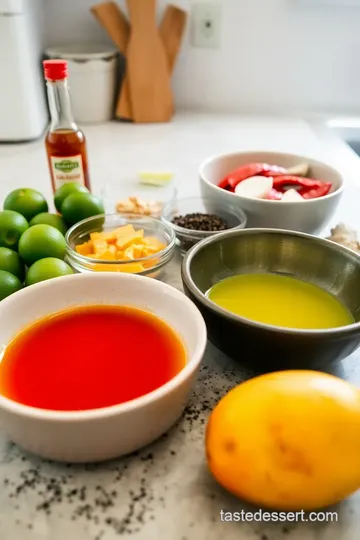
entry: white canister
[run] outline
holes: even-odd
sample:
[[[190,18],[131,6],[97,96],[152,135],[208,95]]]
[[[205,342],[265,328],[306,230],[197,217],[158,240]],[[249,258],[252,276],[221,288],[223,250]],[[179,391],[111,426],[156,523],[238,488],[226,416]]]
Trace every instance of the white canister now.
[[[50,58],[60,58],[68,61],[68,75],[73,112],[75,120],[80,123],[99,123],[111,120],[114,115],[114,105],[117,75],[117,51],[106,46],[95,44],[77,44],[79,45],[52,47],[46,50],[46,55]]]

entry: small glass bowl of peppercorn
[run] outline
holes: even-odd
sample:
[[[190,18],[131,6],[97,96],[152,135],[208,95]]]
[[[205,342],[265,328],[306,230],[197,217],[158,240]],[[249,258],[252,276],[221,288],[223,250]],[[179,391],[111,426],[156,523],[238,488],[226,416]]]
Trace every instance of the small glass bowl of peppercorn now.
[[[208,237],[230,229],[241,229],[245,228],[247,220],[246,216],[242,210],[229,205],[225,205],[214,199],[205,199],[201,197],[189,197],[191,198],[178,199],[176,198],[166,204],[163,210],[162,219],[166,224],[172,227],[176,235],[176,242],[184,254],[187,251],[194,245],[201,240]]]

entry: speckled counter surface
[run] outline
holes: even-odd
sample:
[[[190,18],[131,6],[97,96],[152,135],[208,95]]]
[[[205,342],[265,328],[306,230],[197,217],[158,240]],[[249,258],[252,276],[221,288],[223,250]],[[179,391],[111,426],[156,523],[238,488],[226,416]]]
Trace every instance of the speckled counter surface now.
[[[195,390],[183,417],[169,433],[150,447],[128,458],[94,466],[60,465],[42,461],[26,454],[9,442],[0,429],[0,540],[115,540],[119,537],[134,540],[296,540],[360,540],[360,497],[356,496],[337,508],[339,519],[337,523],[225,523],[220,520],[220,510],[237,512],[248,508],[222,490],[207,472],[204,454],[204,429],[211,410],[217,401],[232,387],[251,375],[209,345]],[[99,192],[106,182],[114,186],[124,177],[133,177],[138,169],[175,170],[180,196],[196,195],[198,191],[197,170],[202,160],[215,153],[259,149],[295,152],[325,160],[339,168],[345,175],[348,188],[333,223],[343,220],[360,230],[359,204],[360,198],[360,160],[345,144],[313,129],[302,120],[187,114],[177,116],[171,124],[151,126],[135,126],[113,122],[99,126],[86,126],[93,187]],[[0,147],[1,180],[0,185],[0,201],[12,189],[29,185],[43,192],[50,199],[51,193],[43,141],[25,145],[4,145]],[[337,374],[360,384],[359,353],[343,362]],[[164,280],[180,289],[179,256],[167,267]]]
[[[210,411],[221,396],[233,386],[253,374],[248,373],[209,344],[195,391],[183,417],[173,429],[154,444],[134,455],[104,464],[82,466],[62,465],[40,460],[23,452],[0,433],[0,540],[115,540],[120,537],[135,540],[218,540],[223,537],[230,540],[358,540],[360,531],[359,496],[354,497],[336,509],[339,513],[339,521],[335,523],[277,523],[223,522],[220,517],[220,510],[235,512],[252,509],[223,491],[210,476],[205,465],[204,448],[204,431]],[[344,362],[337,374],[360,382],[360,371],[356,368],[360,358],[359,353]],[[167,269],[163,279],[181,290],[180,271],[180,257],[178,253]]]

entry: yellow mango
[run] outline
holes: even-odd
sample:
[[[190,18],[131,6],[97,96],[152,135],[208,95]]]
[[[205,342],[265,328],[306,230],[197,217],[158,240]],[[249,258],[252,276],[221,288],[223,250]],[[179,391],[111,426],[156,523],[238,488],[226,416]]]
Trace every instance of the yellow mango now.
[[[101,264],[97,264],[94,266],[94,270],[97,271],[120,272],[127,273],[138,273],[143,271],[144,270],[144,266],[142,264],[138,263],[129,263],[127,264],[111,265]]]
[[[110,232],[105,232],[101,233],[101,238],[107,242],[109,244],[114,244],[116,241],[116,237],[113,231],[108,231]]]
[[[142,241],[144,232],[143,230],[139,230],[135,232],[128,235],[121,236],[117,238],[116,244],[117,248],[121,250],[124,250],[132,244],[135,243],[139,243]]]
[[[217,405],[210,416],[206,432],[206,452],[209,469],[220,484],[235,495],[257,506],[286,511],[315,510],[335,504],[360,488],[360,390],[338,378],[324,373],[309,371],[285,371],[258,376],[231,390]]]
[[[99,264],[94,265],[93,269],[96,271],[112,272],[116,272],[119,271],[118,267],[119,266],[115,265],[102,264],[101,263]]]
[[[144,257],[143,252],[143,247],[144,246],[135,244],[135,245],[131,246],[133,247],[133,254],[135,259],[139,258]]]
[[[154,258],[156,259],[147,260],[149,261],[145,261],[141,264],[145,267],[143,268],[150,268],[156,265],[160,262],[158,258]]]
[[[118,271],[128,273],[138,273],[143,271],[144,270],[144,266],[140,263],[134,263],[136,262],[132,263],[131,263],[119,265]]]
[[[132,260],[135,258],[134,255],[134,247],[135,246],[131,245],[129,247],[125,249],[123,253],[123,257],[122,258],[126,260]]]
[[[150,252],[149,254],[148,247],[146,246],[140,246],[141,248],[141,257],[147,257],[152,254]]]
[[[148,254],[145,256],[149,256],[153,254],[157,253],[163,249],[164,248],[159,248],[152,246],[148,245],[150,246],[146,246],[146,248],[144,248],[144,251]]]
[[[108,250],[108,245],[106,241],[101,239],[96,239],[94,240],[93,241],[93,247],[94,251],[96,254],[100,254]]]
[[[99,259],[100,260],[104,260],[113,261],[117,260],[115,254],[108,250],[107,251],[97,254],[95,258]]]
[[[102,271],[109,271],[135,273],[141,272],[146,268],[150,268],[158,263],[158,259],[136,263],[132,261],[150,256],[165,248],[165,246],[157,237],[144,237],[144,230],[135,230],[131,223],[108,232],[95,232],[90,234],[90,241],[75,247],[78,252],[101,261],[131,261],[127,264],[116,265],[96,264],[93,270]]]
[[[147,254],[142,256],[148,256],[163,250],[166,246],[159,239],[155,237],[145,237],[144,240],[144,253],[146,253]]]
[[[91,241],[89,241],[82,244],[80,244],[76,246],[75,247],[76,252],[82,255],[86,256],[90,256],[93,251],[93,245]]]
[[[123,236],[127,236],[132,234],[136,232],[133,226],[131,225],[125,225],[123,226],[118,228],[113,231],[112,230],[113,235],[117,238],[119,238]]]
[[[155,249],[157,250],[155,251],[159,251],[165,248],[166,247],[158,238],[149,236],[144,238],[144,244],[149,247]]]
[[[110,231],[108,232],[98,232],[90,233],[90,239],[93,241],[102,240],[108,243],[115,243],[116,239],[114,232],[115,231]]]

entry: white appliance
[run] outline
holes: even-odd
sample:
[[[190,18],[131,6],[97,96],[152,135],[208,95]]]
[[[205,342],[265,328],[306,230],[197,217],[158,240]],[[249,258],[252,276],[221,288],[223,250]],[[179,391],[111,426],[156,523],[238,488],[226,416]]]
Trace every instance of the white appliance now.
[[[11,142],[32,140],[39,137],[43,134],[48,122],[48,115],[46,103],[41,61],[42,57],[41,28],[41,0],[0,0],[0,142]]]

